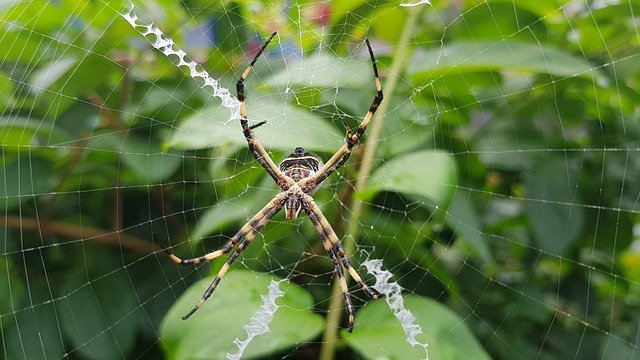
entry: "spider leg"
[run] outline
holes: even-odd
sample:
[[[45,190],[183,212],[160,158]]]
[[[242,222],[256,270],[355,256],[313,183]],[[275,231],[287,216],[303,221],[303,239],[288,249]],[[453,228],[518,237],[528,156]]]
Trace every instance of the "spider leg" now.
[[[152,235],[154,242],[158,244],[169,258],[173,262],[179,265],[187,266],[194,265],[198,265],[210,261],[231,251],[231,250],[243,236],[239,232],[225,245],[221,248],[217,250],[198,257],[187,259],[183,259],[172,253],[170,249],[161,243],[154,233]],[[244,226],[241,230],[244,230]]]
[[[311,196],[303,195],[304,204],[304,208],[322,240],[323,245],[335,265],[337,277],[344,296],[349,318],[349,325],[348,329],[350,333],[353,327],[354,309],[349,294],[347,284],[342,269],[346,269],[354,280],[369,297],[375,299],[383,297],[378,291],[373,288],[366,285],[358,273],[352,266],[347,254],[337,236]],[[338,265],[338,257],[342,262]]]
[[[336,254],[342,261],[343,266],[349,273],[354,280],[369,297],[375,299],[381,298],[382,296],[378,291],[373,288],[366,285],[360,276],[351,264],[350,260],[339,239],[311,196],[307,195],[303,197],[307,206],[309,216],[314,224],[318,222],[316,229],[320,234],[321,230],[323,234],[330,242],[331,246],[330,250]]]
[[[334,272],[336,276],[344,298],[346,310],[348,315],[348,324],[347,331],[352,332],[355,315],[355,311],[349,293],[347,282],[344,275],[343,266],[338,259],[338,258],[328,237],[326,237],[321,224],[316,217],[305,208],[321,239],[323,245],[334,265]]]
[[[172,262],[184,266],[199,265],[208,262],[228,253],[241,241],[244,240],[245,236],[255,228],[256,224],[260,224],[268,214],[267,210],[271,207],[271,202],[255,215],[221,248],[198,257],[183,259],[174,254],[171,250],[160,242],[154,232],[152,235],[154,241],[163,248],[162,249]]]
[[[267,46],[278,32],[274,32],[263,45],[239,79],[236,84],[237,98],[240,102],[240,120],[244,135],[247,141],[249,149],[254,157],[283,190],[286,190],[287,181],[278,167],[271,158],[259,140],[254,135],[253,130],[267,122],[264,121],[251,126],[249,125],[247,111],[245,101],[245,91],[244,82],[252,71],[256,62]]]
[[[345,278],[342,266],[340,264],[334,252],[328,251],[329,256],[334,264],[336,277],[337,275],[339,285],[343,294],[343,296],[348,315],[348,322],[347,331],[351,333],[353,329],[355,314],[355,310],[352,303],[346,279]],[[323,239],[323,245],[327,241]]]
[[[283,207],[286,194],[281,192],[246,223],[232,238],[225,246],[218,250],[211,252],[200,257],[189,259],[182,259],[173,254],[165,246],[163,249],[174,263],[182,265],[196,265],[201,263],[210,261],[231,251],[235,245],[239,243],[235,252],[231,254],[203,295],[203,296],[189,313],[182,317],[183,320],[189,317],[202,306],[207,299],[211,296],[215,289],[230,267],[244,249],[249,245],[259,232],[278,211]]]
[[[374,79],[376,90],[376,94],[368,111],[359,125],[356,131],[352,132],[350,128],[346,125],[346,141],[339,149],[323,166],[323,167],[301,185],[305,190],[306,193],[310,193],[330,175],[344,164],[349,158],[353,148],[363,135],[368,125],[383,99],[382,87],[377,68],[375,56],[368,40],[365,40],[371,60],[374,74]]]

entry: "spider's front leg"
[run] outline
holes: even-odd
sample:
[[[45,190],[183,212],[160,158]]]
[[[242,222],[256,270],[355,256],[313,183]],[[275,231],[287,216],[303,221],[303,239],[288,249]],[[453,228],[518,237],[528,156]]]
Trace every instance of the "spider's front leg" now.
[[[256,62],[267,46],[278,32],[274,32],[267,40],[253,59],[250,64],[242,74],[236,84],[237,98],[240,103],[240,120],[244,136],[248,144],[249,149],[254,157],[274,180],[284,192],[292,183],[285,178],[279,168],[271,158],[262,144],[252,130],[266,123],[266,120],[250,126],[248,122],[248,117],[245,100],[246,97],[245,92],[244,82],[252,71]]]
[[[375,56],[368,40],[365,40],[371,60],[374,74],[374,81],[376,89],[376,94],[372,102],[368,111],[354,133],[345,123],[346,133],[346,138],[345,142],[335,154],[325,163],[323,167],[312,176],[305,180],[301,185],[306,193],[312,193],[326,178],[343,165],[349,158],[353,148],[362,137],[368,125],[383,99],[382,87],[377,68]]]

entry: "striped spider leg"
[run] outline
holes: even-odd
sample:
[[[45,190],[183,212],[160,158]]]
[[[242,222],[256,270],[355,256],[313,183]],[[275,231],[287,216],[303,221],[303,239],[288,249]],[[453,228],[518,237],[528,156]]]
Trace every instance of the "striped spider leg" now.
[[[368,125],[383,99],[382,87],[377,68],[375,56],[368,40],[365,40],[372,64],[374,75],[374,81],[376,89],[376,94],[372,102],[368,111],[365,115],[357,130],[354,133],[345,123],[346,133],[346,138],[345,142],[331,158],[312,176],[306,179],[299,185],[304,189],[306,193],[312,192],[330,175],[344,164],[350,156],[353,148],[365,132]]]
[[[259,140],[253,135],[253,130],[266,122],[249,126],[245,102],[244,82],[253,69],[255,63],[266,47],[277,33],[273,33],[261,48],[236,84],[238,101],[240,101],[240,122],[251,153],[266,171],[275,181],[281,190],[272,200],[255,215],[234,235],[228,243],[218,250],[190,259],[181,259],[164,246],[163,250],[174,263],[186,266],[202,264],[229,253],[235,248],[193,309],[182,318],[186,319],[196,312],[212,294],[233,263],[274,215],[284,208],[286,219],[296,219],[303,208],[313,223],[325,249],[334,264],[335,272],[344,297],[348,315],[348,331],[352,331],[354,320],[354,311],[344,273],[345,269],[369,297],[376,299],[382,296],[378,291],[366,285],[353,267],[339,239],[313,199],[312,196],[326,178],[338,168],[344,164],[349,157],[351,150],[361,137],[383,97],[373,52],[368,41],[366,42],[373,65],[377,94],[364,119],[355,133],[348,129],[346,142],[332,157],[326,164],[300,147],[277,165],[273,161]]]
[[[231,239],[228,243],[218,250],[206,254],[199,257],[188,259],[182,259],[175,255],[166,247],[162,246],[163,250],[174,263],[185,266],[196,265],[208,262],[230,252],[236,247],[235,252],[229,257],[203,295],[191,311],[181,318],[185,320],[202,307],[205,301],[211,296],[221,280],[242,251],[250,244],[260,231],[274,215],[278,213],[284,205],[284,201],[286,198],[286,192],[280,192],[264,207],[245,224]],[[161,244],[157,240],[153,234],[155,242]]]
[[[286,191],[287,185],[292,185],[282,175],[282,173],[271,158],[260,141],[254,135],[252,130],[266,123],[266,121],[262,121],[251,126],[248,123],[248,118],[245,100],[246,97],[245,92],[244,82],[252,71],[255,64],[258,59],[268,45],[278,32],[274,32],[265,42],[253,59],[250,64],[242,74],[236,84],[237,98],[240,103],[240,120],[244,135],[250,150],[255,159],[260,163],[267,172],[282,189]]]
[[[334,264],[336,274],[344,299],[348,315],[348,326],[347,331],[352,332],[355,313],[349,293],[348,287],[344,275],[344,270],[347,270],[353,279],[370,298],[375,299],[383,297],[377,290],[366,285],[358,273],[352,266],[348,257],[339,239],[330,225],[311,196],[303,194],[303,208],[308,215],[322,241],[324,247]]]

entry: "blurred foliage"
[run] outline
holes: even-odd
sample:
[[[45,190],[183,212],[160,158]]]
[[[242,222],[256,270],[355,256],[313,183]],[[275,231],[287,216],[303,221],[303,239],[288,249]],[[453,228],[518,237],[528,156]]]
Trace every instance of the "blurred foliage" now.
[[[363,40],[367,36],[375,48],[383,83],[395,76],[399,85],[383,100],[389,104],[370,181],[363,193],[352,193],[360,152],[314,196],[340,236],[348,220],[362,227],[353,263],[379,257],[410,296],[406,298],[437,358],[461,357],[617,359],[638,357],[640,305],[639,159],[640,47],[637,30],[640,2],[629,0],[607,6],[603,1],[436,1],[419,14],[390,1],[296,1],[183,1],[153,0],[140,4],[158,26],[226,87],[231,89],[266,35],[277,29],[280,33],[247,82],[250,121],[268,120],[256,132],[276,162],[301,145],[327,159],[343,140],[343,121],[357,127],[375,92]],[[120,1],[4,1],[0,7],[0,201],[4,213],[0,260],[0,353],[6,358],[188,358],[220,354],[220,346],[241,333],[271,278],[290,278],[271,332],[247,353],[259,357],[314,358],[320,350],[333,270],[309,221],[285,222],[278,216],[244,253],[198,318],[184,322],[178,317],[195,302],[225,259],[197,269],[177,269],[150,240],[153,231],[171,244],[179,255],[190,257],[219,247],[275,194],[275,187],[247,150],[239,126],[212,96],[156,50],[116,12],[126,9]],[[399,342],[406,338],[382,301],[367,304],[357,313],[354,334],[343,333],[339,358],[413,357],[415,350]],[[412,21],[411,60],[399,74],[389,72],[403,26]],[[355,196],[367,202],[361,218],[350,219],[349,206]],[[365,304],[362,293],[352,291],[357,308]]]

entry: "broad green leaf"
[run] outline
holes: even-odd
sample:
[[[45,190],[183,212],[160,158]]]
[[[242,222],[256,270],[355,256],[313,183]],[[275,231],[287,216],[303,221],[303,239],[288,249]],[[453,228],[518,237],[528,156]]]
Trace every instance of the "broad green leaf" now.
[[[275,74],[274,77],[267,81],[268,85],[276,87],[284,87],[288,88],[293,86],[308,87],[341,88],[346,87],[362,89],[368,85],[372,91],[372,98],[375,93],[375,87],[372,66],[369,58],[338,58],[327,54],[323,52],[320,52],[305,58],[299,62],[288,66],[280,72]]]
[[[12,81],[8,75],[1,71],[0,72],[0,113],[6,113],[4,112],[15,103],[13,98],[15,89]]]
[[[337,24],[335,23],[341,24],[345,21],[344,17],[356,12],[358,8],[366,4],[366,0],[355,0],[353,1],[340,1],[330,2],[329,4],[331,8],[331,24]]]
[[[29,118],[17,117],[0,117],[0,144],[2,144],[4,149],[10,149],[18,151],[31,151],[38,150],[40,146],[45,146],[52,142],[54,143],[59,142],[66,141],[69,137],[58,128],[54,127],[52,123],[42,120],[34,120]]]
[[[416,81],[423,80],[451,72],[456,73],[483,71],[510,70],[516,72],[524,72],[541,73],[566,77],[580,76],[591,77],[596,72],[590,64],[582,59],[562,50],[539,44],[509,41],[487,42],[456,42],[439,49],[419,52],[415,54],[408,71]]]
[[[63,287],[63,296],[58,317],[67,337],[71,339],[75,349],[86,358],[99,359],[112,359],[125,357],[132,349],[135,344],[136,326],[138,322],[135,311],[140,305],[125,268],[121,268],[88,282],[86,272],[76,272],[67,278]]]
[[[485,265],[491,264],[494,260],[487,242],[487,240],[483,234],[482,223],[481,218],[474,208],[474,198],[472,193],[468,190],[460,188],[456,190],[449,207],[447,213],[445,220],[449,226],[458,236],[462,236],[469,245],[477,251],[479,257],[484,261]]]
[[[619,265],[623,272],[625,277],[637,283],[640,282],[640,252],[631,250],[628,250],[621,253],[618,260]]]
[[[42,57],[33,55],[39,53],[43,47],[50,46],[52,39],[36,36],[32,31],[24,30],[22,31],[0,31],[0,37],[3,39],[0,42],[0,59],[3,63],[10,62],[14,62],[33,65],[43,61]]]
[[[20,308],[19,302],[25,290],[23,282],[14,269],[12,262],[8,258],[0,259],[0,315],[1,313],[3,318],[1,321],[7,321],[4,315],[12,313]],[[9,251],[2,249],[3,252],[7,253]]]
[[[277,149],[291,151],[296,147],[301,146],[310,151],[316,151],[329,152],[334,151],[342,145],[344,136],[317,115],[283,103],[282,97],[276,96],[261,95],[246,100],[251,125],[264,120],[268,122],[253,131],[267,149]],[[242,132],[239,120],[228,121],[230,116],[228,110],[218,107],[212,107],[201,110],[184,121],[171,135],[168,141],[169,147],[179,149],[199,149],[217,146],[230,143],[246,146],[246,141]]]
[[[64,81],[70,79],[66,75],[78,62],[77,57],[67,57],[65,58],[61,58],[54,61],[36,71],[33,72],[30,77],[30,84],[31,90],[34,94],[39,95],[46,91],[58,81]]]
[[[528,122],[519,122],[516,127],[510,118],[501,117],[491,120],[479,135],[477,146],[479,153],[479,159],[484,165],[489,167],[517,171],[534,167],[546,158],[545,153],[539,150],[545,148],[544,137]]]
[[[55,111],[48,111],[46,115],[56,118],[77,101],[76,98],[85,95],[93,89],[97,89],[104,84],[110,82],[112,72],[120,70],[116,64],[107,57],[96,53],[76,55],[53,60],[32,73],[29,80],[30,90],[46,103],[42,105],[55,108]]]
[[[94,135],[89,140],[86,145],[87,153],[94,154],[101,157],[101,160],[95,159],[96,163],[104,164],[116,158],[117,156],[121,158],[130,172],[125,180],[130,182],[146,184],[158,183],[166,179],[173,174],[182,163],[183,157],[178,152],[172,151],[165,152],[161,150],[161,143],[153,139],[138,138],[131,134],[125,137],[121,134],[112,132],[94,132]]]
[[[24,293],[22,303],[14,306],[15,313],[2,313],[2,325],[3,353],[4,359],[32,359],[61,358],[65,357],[65,348],[63,342],[63,335],[59,326],[60,314],[58,310],[58,303],[53,300],[50,292],[52,284],[41,279],[37,280],[30,279],[28,291]]]
[[[603,51],[607,52],[611,66],[615,66],[615,73],[619,79],[624,79],[628,76],[635,76],[638,72],[637,67],[632,75],[623,74],[631,69],[617,63],[635,58],[635,56],[629,57],[629,50],[637,52],[637,26],[634,22],[640,9],[640,3],[633,1],[615,4],[611,3],[609,6],[590,9],[589,16],[580,17],[571,23],[571,33],[577,34],[574,45],[586,56],[596,56]],[[622,74],[617,73],[618,68],[625,68]],[[624,80],[620,83],[628,82]]]
[[[456,187],[457,181],[457,173],[455,161],[450,155],[442,151],[430,150],[425,150],[397,157],[379,167],[370,178],[367,184],[367,188],[360,195],[366,198],[380,191],[390,191],[429,200],[441,207],[446,207]]]
[[[454,21],[450,29],[446,31],[447,36],[460,40],[466,40],[475,42],[486,40],[500,40],[505,39],[507,33],[509,41],[522,41],[532,43],[543,43],[547,38],[549,32],[544,21],[534,14],[520,5],[526,2],[486,1],[472,5],[465,3],[468,7],[461,15],[459,21]],[[528,31],[520,31],[525,28]]]
[[[0,201],[0,209],[8,209],[16,206],[26,201],[42,195],[50,191],[57,181],[57,174],[53,165],[51,162],[38,158],[26,156],[20,156],[16,160],[9,163],[0,163]]]
[[[151,184],[160,182],[171,176],[181,164],[183,159],[179,153],[171,151],[165,153],[160,149],[161,145],[159,142],[151,140],[145,140],[132,137],[127,137],[122,144],[121,155],[124,162],[137,176],[142,183]]]
[[[558,9],[563,8],[566,4],[572,2],[569,0],[540,0],[536,1],[528,1],[518,2],[517,4],[509,3],[508,4],[513,6],[517,6],[536,14],[540,18],[547,21],[566,21],[566,17],[563,13],[558,11]],[[473,4],[471,3],[468,5],[473,6]],[[500,0],[492,2],[500,2]]]
[[[423,333],[415,337],[418,342],[427,343],[429,355],[431,359],[445,360],[450,359],[490,359],[489,355],[485,351],[461,318],[439,302],[423,297],[409,295],[404,297],[404,305],[415,317]],[[369,301],[356,315],[356,325],[352,334],[342,330],[342,335],[348,345],[353,348],[366,359],[426,359],[425,349],[419,345],[414,347],[407,342],[407,337],[400,323],[389,308],[386,301]]]
[[[42,34],[48,34],[53,31],[56,31],[64,27],[65,23],[70,15],[67,7],[58,2],[53,2],[45,0],[34,0],[32,1],[22,1],[18,2],[12,1],[12,6],[7,9],[1,9],[0,20],[4,24],[12,23],[19,24],[27,24],[27,28],[33,37],[46,37]],[[33,57],[37,57],[32,54]]]
[[[180,317],[190,311],[214,278],[209,277],[195,283],[182,295],[166,315],[160,328],[160,339],[168,357],[179,359],[223,359],[227,353],[235,354],[239,348],[234,343],[235,339],[245,340],[246,336],[245,326],[262,303],[261,296],[267,293],[271,280],[279,280],[269,275],[238,269],[232,269],[221,282],[215,292],[202,308],[184,322]],[[244,353],[243,358],[251,358],[269,355],[297,346],[317,336],[325,326],[321,316],[313,312],[314,305],[313,300],[307,291],[289,282],[282,282],[279,287],[286,294],[276,301],[278,308],[269,327],[269,333],[254,338]]]
[[[560,254],[570,246],[579,236],[584,222],[584,208],[579,205],[583,203],[576,191],[578,187],[575,170],[571,168],[571,163],[567,163],[563,157],[555,156],[549,156],[544,163],[539,163],[537,168],[523,172],[523,181],[527,190],[524,205],[529,217],[529,221],[538,244],[543,251],[553,254]]]
[[[261,184],[256,187],[252,187],[245,193],[231,199],[222,199],[211,208],[204,212],[198,220],[198,225],[193,233],[189,234],[191,243],[200,241],[204,237],[223,228],[230,223],[241,222],[247,221],[250,217],[254,215],[274,197],[277,189],[275,186],[272,192],[265,190],[268,185],[273,183],[271,177],[266,176]]]

